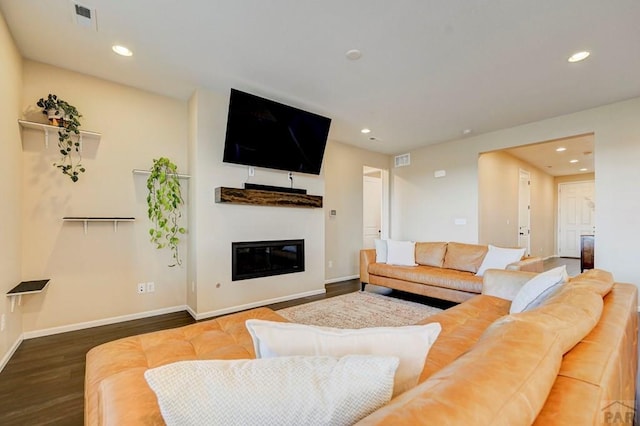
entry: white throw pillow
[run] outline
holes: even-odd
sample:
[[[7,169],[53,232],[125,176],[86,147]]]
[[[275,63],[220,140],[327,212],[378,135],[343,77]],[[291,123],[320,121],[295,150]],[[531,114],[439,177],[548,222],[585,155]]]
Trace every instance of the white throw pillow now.
[[[541,304],[553,294],[564,283],[568,280],[568,275],[566,271],[566,265],[561,266],[550,270],[537,275],[523,285],[513,300],[510,309],[510,314],[518,313],[533,309]]]
[[[387,259],[386,263],[389,264],[403,266],[417,266],[415,259],[415,242],[409,241],[403,241],[387,240]]]
[[[441,331],[440,323],[412,326],[353,329],[342,329],[251,319],[246,321],[246,325],[252,337],[257,358],[266,358],[282,356],[307,355],[343,356],[351,354],[394,356],[401,360],[395,377],[394,396],[416,386],[423,368],[428,352]]]
[[[374,241],[376,253],[376,263],[386,263],[387,261],[387,240],[375,239]]]
[[[488,250],[478,271],[477,270],[476,276],[482,276],[487,269],[505,269],[508,264],[515,262],[520,261],[525,252],[525,248],[514,249],[497,247],[492,245],[488,245]]]
[[[342,358],[326,357],[286,357],[252,360],[212,360],[182,361],[147,370],[144,377],[156,394],[162,415],[167,425],[236,425],[240,426],[255,425],[353,424],[389,402],[392,394],[394,374],[398,365],[398,358],[371,356],[347,356]]]

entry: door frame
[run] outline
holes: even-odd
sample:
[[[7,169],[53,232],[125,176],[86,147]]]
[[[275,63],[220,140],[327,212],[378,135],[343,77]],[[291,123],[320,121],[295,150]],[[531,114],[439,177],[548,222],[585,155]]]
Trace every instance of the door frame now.
[[[380,239],[388,239],[389,237],[390,198],[389,194],[390,190],[389,185],[389,170],[377,167],[364,165],[362,172],[362,178],[372,171],[375,170],[380,172],[382,190],[381,195],[380,235]],[[363,201],[363,209],[364,207],[364,199]],[[363,225],[360,229],[364,229]]]
[[[525,224],[527,229],[527,244],[525,248],[525,255],[531,255],[531,173],[523,168],[519,168],[518,179],[518,237],[518,244],[520,247],[520,233],[522,225],[521,220],[521,211],[523,194],[521,190],[521,185],[522,179],[526,177],[528,183],[527,188],[527,223]]]

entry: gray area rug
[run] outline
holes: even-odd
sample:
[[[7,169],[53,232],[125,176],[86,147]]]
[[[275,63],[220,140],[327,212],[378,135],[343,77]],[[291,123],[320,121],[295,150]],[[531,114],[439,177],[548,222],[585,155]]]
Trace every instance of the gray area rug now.
[[[339,328],[358,328],[412,325],[425,318],[441,311],[440,309],[418,303],[403,300],[364,291],[351,293],[279,310],[276,312],[294,323]]]

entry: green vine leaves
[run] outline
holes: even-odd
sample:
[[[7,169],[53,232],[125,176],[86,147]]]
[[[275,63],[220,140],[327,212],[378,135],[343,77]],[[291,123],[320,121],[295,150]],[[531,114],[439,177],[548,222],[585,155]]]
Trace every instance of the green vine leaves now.
[[[80,124],[79,119],[82,116],[74,106],[53,94],[49,94],[46,98],[42,98],[35,104],[43,109],[42,113],[48,116],[51,124],[59,127],[58,134],[58,146],[61,157],[60,161],[52,164],[59,169],[74,182],[78,181],[80,173],[84,173],[86,170],[81,163],[82,160],[79,131]]]
[[[155,244],[157,249],[169,248],[172,253],[173,263],[168,266],[172,267],[183,263],[179,252],[180,235],[186,233],[186,229],[179,226],[179,221],[182,215],[181,208],[184,204],[177,172],[177,166],[167,158],[153,159],[153,165],[150,171],[151,173],[147,180],[148,197],[147,195],[148,216],[154,226],[149,231],[151,242]]]

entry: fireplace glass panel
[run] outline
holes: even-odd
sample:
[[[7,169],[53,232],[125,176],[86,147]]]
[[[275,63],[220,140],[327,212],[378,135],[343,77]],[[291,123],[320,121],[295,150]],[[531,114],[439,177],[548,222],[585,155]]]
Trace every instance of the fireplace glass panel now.
[[[301,272],[305,270],[304,257],[304,240],[279,240],[275,241],[239,242],[232,243],[232,281],[290,273]]]

